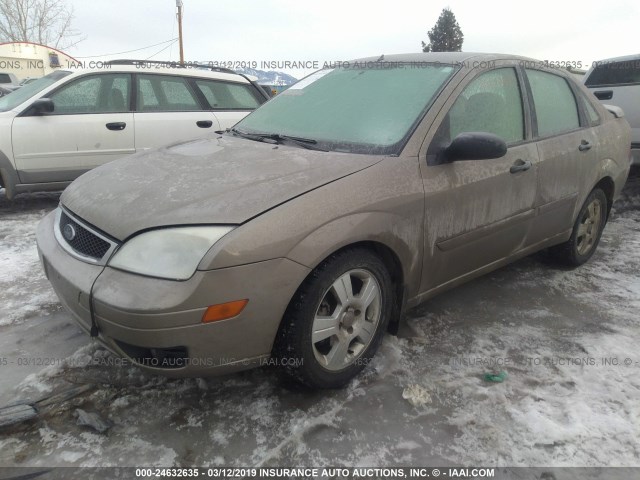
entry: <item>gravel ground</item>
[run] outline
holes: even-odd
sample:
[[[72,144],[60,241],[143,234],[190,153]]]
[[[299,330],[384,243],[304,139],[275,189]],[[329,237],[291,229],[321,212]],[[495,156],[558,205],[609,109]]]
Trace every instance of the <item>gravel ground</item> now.
[[[173,380],[150,376],[131,366],[106,366],[116,359],[82,333],[60,306],[39,266],[34,239],[35,224],[58,203],[58,194],[23,195],[13,202],[0,199],[0,358],[0,403],[42,398],[72,386],[89,385],[91,390],[9,430],[0,431],[0,466],[296,466],[447,465],[520,466],[640,466],[640,359],[637,346],[640,340],[640,175],[635,171],[616,205],[597,253],[587,265],[574,270],[558,269],[539,253],[437,297],[411,312],[398,337],[387,336],[372,365],[346,388],[336,391],[313,392],[295,386],[269,367],[220,378]],[[486,382],[483,375],[494,370],[504,370],[508,376],[503,383]],[[53,359],[53,365],[25,364],[24,359]]]

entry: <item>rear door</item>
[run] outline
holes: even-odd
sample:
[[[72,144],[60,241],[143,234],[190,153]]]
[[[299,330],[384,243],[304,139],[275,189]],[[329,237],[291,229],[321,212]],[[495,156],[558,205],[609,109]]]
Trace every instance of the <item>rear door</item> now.
[[[134,152],[134,131],[133,114],[130,110],[131,75],[126,73],[97,73],[82,76],[72,80],[48,95],[54,103],[54,111],[48,114],[32,115],[28,110],[14,119],[12,127],[12,139],[14,156],[20,180],[24,183],[59,182],[70,181],[90,169],[107,162]]]
[[[136,74],[136,104],[135,121],[136,125],[135,146],[137,152],[181,141],[194,139],[213,135],[215,131],[221,129],[218,120],[211,111],[206,111],[193,87],[187,78],[175,75],[147,74]]]
[[[532,100],[533,128],[537,141],[539,156],[538,179],[538,190],[535,203],[538,213],[530,238],[531,243],[536,243],[559,234],[571,228],[581,183],[580,172],[585,171],[584,165],[591,165],[598,160],[598,140],[592,128],[581,121],[576,93],[564,76],[547,71],[532,69],[525,69]]]
[[[509,256],[523,247],[534,215],[534,206],[537,184],[537,149],[530,137],[528,105],[523,99],[522,79],[514,65],[477,73],[470,81],[466,80],[454,92],[448,102],[451,106],[439,125],[427,152],[427,162],[423,169],[425,189],[425,248],[422,290],[428,291]],[[465,132],[488,132],[499,136],[508,144],[506,156],[494,159],[457,161],[437,164],[438,154],[459,134]]]
[[[210,79],[191,79],[196,89],[200,91],[208,103],[207,107],[213,111],[219,123],[221,129],[230,128],[264,102],[264,97],[256,91],[254,85],[241,83]]]

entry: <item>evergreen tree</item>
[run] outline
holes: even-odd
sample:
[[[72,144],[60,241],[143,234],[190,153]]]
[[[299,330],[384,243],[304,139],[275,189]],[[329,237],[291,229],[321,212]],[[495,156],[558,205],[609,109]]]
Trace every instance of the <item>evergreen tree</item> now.
[[[423,52],[450,52],[461,51],[464,38],[463,34],[453,12],[448,8],[444,8],[433,28],[428,32],[429,44],[422,42]]]

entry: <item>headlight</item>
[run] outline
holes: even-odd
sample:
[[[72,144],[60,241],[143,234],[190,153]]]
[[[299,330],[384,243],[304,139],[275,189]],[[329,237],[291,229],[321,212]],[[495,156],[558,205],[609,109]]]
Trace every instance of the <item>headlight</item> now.
[[[194,273],[198,265],[206,253],[216,242],[233,229],[233,227],[213,226],[211,227],[183,227],[154,230],[137,235],[123,245],[116,253],[109,262],[109,266],[131,272],[151,276],[176,280],[184,280],[190,278]]]

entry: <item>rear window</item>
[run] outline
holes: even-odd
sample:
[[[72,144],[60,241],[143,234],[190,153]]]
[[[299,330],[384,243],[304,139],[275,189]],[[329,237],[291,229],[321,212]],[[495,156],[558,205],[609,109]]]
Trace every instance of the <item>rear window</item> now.
[[[586,80],[585,85],[589,87],[602,86],[627,85],[640,84],[640,59],[615,62],[600,62],[594,69]]]
[[[581,97],[585,106],[590,121],[590,125],[594,126],[600,123],[600,117],[590,100],[586,96],[580,92]]]
[[[138,75],[137,111],[142,112],[194,111],[201,110],[199,103],[190,90],[185,79],[179,76],[165,75]]]
[[[567,81],[562,77],[542,71],[526,69],[532,91],[539,136],[541,137],[553,135],[580,128],[578,110],[575,98]]]
[[[242,84],[236,84],[211,80],[196,80],[196,84],[203,94],[212,109],[252,110],[258,107],[260,103],[252,91],[253,87]]]

